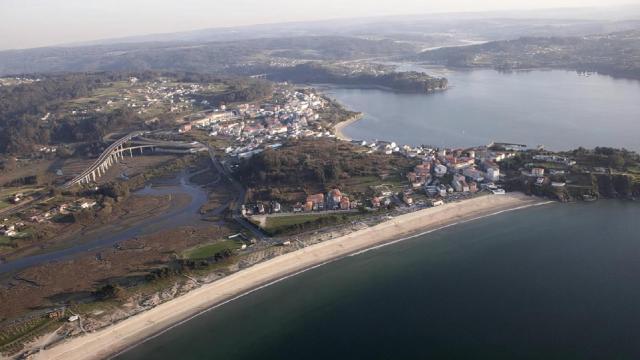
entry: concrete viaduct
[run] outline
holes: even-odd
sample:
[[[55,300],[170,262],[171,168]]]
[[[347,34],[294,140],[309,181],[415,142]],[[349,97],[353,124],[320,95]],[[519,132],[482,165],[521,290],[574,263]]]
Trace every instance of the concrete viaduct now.
[[[78,184],[89,184],[95,181],[107,172],[109,168],[127,155],[133,157],[134,151],[139,150],[142,155],[146,147],[155,150],[158,148],[171,148],[175,150],[164,150],[164,152],[183,153],[193,153],[199,151],[207,151],[206,147],[199,143],[191,143],[164,141],[142,138],[145,132],[137,131],[129,134],[124,137],[119,139],[105,149],[94,163],[73,179],[63,185],[63,188],[69,188]]]

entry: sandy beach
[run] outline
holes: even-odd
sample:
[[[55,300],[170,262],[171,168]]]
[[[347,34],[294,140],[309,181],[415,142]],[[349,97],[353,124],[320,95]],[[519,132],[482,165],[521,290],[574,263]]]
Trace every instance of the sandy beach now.
[[[527,197],[521,194],[490,195],[399,216],[378,225],[277,257],[203,286],[184,295],[162,304],[152,309],[97,332],[68,340],[36,355],[34,359],[100,359],[109,357],[188,320],[200,314],[286,278],[337,259],[385,244],[396,242],[409,237],[460,223],[498,214],[504,212],[548,203],[535,198]]]
[[[344,134],[343,130],[350,125],[360,120],[364,117],[364,114],[358,114],[347,120],[339,123],[334,126],[334,131],[337,138],[344,141],[351,141],[352,139]]]

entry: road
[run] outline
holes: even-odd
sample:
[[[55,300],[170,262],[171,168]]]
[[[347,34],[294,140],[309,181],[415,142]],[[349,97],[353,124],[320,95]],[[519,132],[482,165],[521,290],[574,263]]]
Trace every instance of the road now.
[[[17,212],[22,211],[29,208],[32,204],[42,202],[47,202],[55,198],[54,197],[44,198],[44,196],[38,196],[40,197],[35,197],[31,199],[22,201],[22,202],[16,205],[8,207],[4,209],[0,210],[0,217],[5,217]]]
[[[67,183],[62,187],[68,188],[78,183],[85,177],[89,175],[94,171],[110,157],[116,149],[125,143],[133,138],[143,135],[145,131],[137,131],[131,133],[109,145],[94,162],[94,163],[79,175],[72,180]]]
[[[241,208],[246,195],[246,190],[230,173],[228,169],[223,166],[215,155],[213,147],[207,146],[212,163],[218,172],[227,179],[234,189],[237,195],[234,207],[232,210],[232,217],[236,222],[249,231],[259,240],[263,241],[274,242],[275,240],[269,237],[258,228],[247,220],[241,213]]]

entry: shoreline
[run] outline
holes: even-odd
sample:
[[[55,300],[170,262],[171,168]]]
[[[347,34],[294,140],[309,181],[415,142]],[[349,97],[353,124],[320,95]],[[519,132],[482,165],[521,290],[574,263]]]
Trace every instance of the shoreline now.
[[[364,113],[359,113],[353,116],[346,120],[339,123],[334,126],[334,132],[336,136],[339,140],[346,141],[352,141],[353,139],[344,134],[344,130],[349,126],[363,119],[364,117]]]
[[[406,214],[398,216],[380,224],[279,256],[200,287],[186,294],[163,303],[154,308],[92,333],[64,341],[35,355],[35,359],[99,359],[113,357],[156,337],[200,315],[259,290],[289,278],[349,256],[354,256],[386,246],[394,244],[457,225],[508,212],[551,203],[523,195],[513,193],[503,196],[490,195]]]

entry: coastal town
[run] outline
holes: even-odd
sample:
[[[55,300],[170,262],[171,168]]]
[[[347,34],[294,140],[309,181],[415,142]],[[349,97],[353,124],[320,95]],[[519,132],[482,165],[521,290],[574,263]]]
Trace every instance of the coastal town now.
[[[142,195],[154,181],[179,174],[179,182],[196,182],[205,195],[192,217],[218,225],[191,229],[168,242],[159,241],[167,229],[154,236],[115,241],[111,250],[89,255],[83,260],[114,270],[113,277],[127,278],[130,264],[139,260],[123,255],[151,248],[143,243],[157,243],[158,249],[147,253],[146,264],[160,262],[161,266],[135,265],[148,275],[132,286],[113,281],[104,284],[101,272],[92,273],[90,282],[76,288],[89,293],[84,300],[99,307],[115,299],[127,299],[130,309],[120,313],[119,321],[154,308],[163,303],[139,288],[167,279],[189,279],[182,285],[185,292],[249,266],[319,244],[354,251],[397,238],[396,224],[402,224],[400,233],[408,236],[426,227],[493,211],[543,204],[548,200],[571,201],[594,201],[601,197],[637,197],[634,180],[637,160],[633,153],[608,148],[555,152],[519,144],[495,143],[465,148],[449,148],[397,143],[390,139],[348,139],[342,132],[345,126],[364,119],[366,115],[350,111],[317,89],[274,82],[266,93],[256,90],[256,97],[246,95],[247,88],[233,83],[181,82],[162,77],[147,79],[129,76],[81,100],[76,99],[42,115],[38,120],[41,127],[53,127],[58,121],[83,121],[124,109],[135,117],[120,132],[105,135],[101,141],[112,145],[85,149],[81,142],[64,144],[35,143],[22,158],[5,159],[3,165],[27,174],[6,182],[0,194],[0,247],[2,259],[12,259],[44,249],[63,247],[69,239],[119,222],[125,230],[129,225],[128,213],[151,221],[173,206],[184,206],[182,195],[154,196]],[[5,342],[4,353],[20,353],[42,324],[63,324],[64,334],[60,339],[106,328],[114,321],[103,310],[87,311],[66,301],[50,302],[57,288],[41,286],[42,298],[29,299],[32,305],[40,304],[45,310],[10,318],[1,337],[23,339]],[[32,286],[34,274],[9,278],[5,301],[23,310],[21,292]],[[55,284],[50,268],[73,265],[63,260],[37,266],[35,278]],[[27,169],[41,163],[47,164],[46,176],[27,173]],[[4,83],[39,84],[41,79],[19,78]],[[344,247],[338,240],[349,237],[360,239]],[[158,215],[146,213],[148,208],[158,207]],[[303,265],[291,262],[291,270]],[[165,293],[166,301],[176,296]],[[80,161],[78,153],[90,159]]]
[[[96,108],[63,108],[73,116],[88,116],[89,111],[100,112],[106,107],[123,107],[135,109],[139,115],[160,110],[154,106],[161,104],[169,113],[188,114],[174,116],[174,130],[161,132],[166,137],[190,141],[216,141],[218,155],[224,167],[232,176],[241,164],[266,151],[276,151],[285,144],[302,139],[320,141],[337,141],[348,143],[355,153],[369,154],[406,159],[412,166],[396,174],[401,180],[389,185],[384,175],[368,186],[370,191],[354,193],[337,185],[330,186],[323,191],[302,193],[295,199],[244,199],[240,212],[250,223],[264,224],[262,217],[276,214],[281,218],[286,215],[313,214],[322,215],[396,209],[413,211],[488,194],[501,195],[514,188],[514,181],[530,186],[527,193],[552,197],[564,201],[574,198],[591,201],[598,197],[589,184],[580,184],[580,177],[586,173],[605,173],[610,170],[602,165],[586,169],[569,157],[538,149],[533,151],[520,144],[496,143],[470,148],[441,148],[400,144],[385,140],[354,140],[345,138],[341,133],[341,123],[357,121],[362,115],[343,109],[333,100],[311,88],[298,88],[286,83],[276,84],[267,100],[224,104],[213,108],[203,95],[221,86],[194,83],[180,84],[164,79],[143,82],[134,76],[126,80],[133,90],[125,89],[117,94],[102,95],[89,103]],[[0,223],[0,234],[9,242],[26,237],[44,226],[54,224],[76,213],[104,206],[99,197],[100,191],[95,189],[88,197],[70,197],[27,208],[17,216],[5,216]],[[21,205],[41,197],[42,188],[30,187],[11,192],[3,191],[6,214],[13,208],[23,210]],[[36,151],[55,154],[59,147],[38,144]],[[64,115],[47,113],[41,121],[46,122]],[[513,169],[513,158],[530,160]],[[159,118],[146,115],[145,125],[154,124]],[[41,80],[24,78],[11,80],[32,83]],[[68,179],[61,170],[57,170],[57,178]]]
[[[0,1],[6,35],[0,38],[0,360],[401,359],[640,359],[635,322],[639,318],[640,177],[640,0],[562,0],[428,1],[402,0],[302,2],[290,0],[202,1]]]

